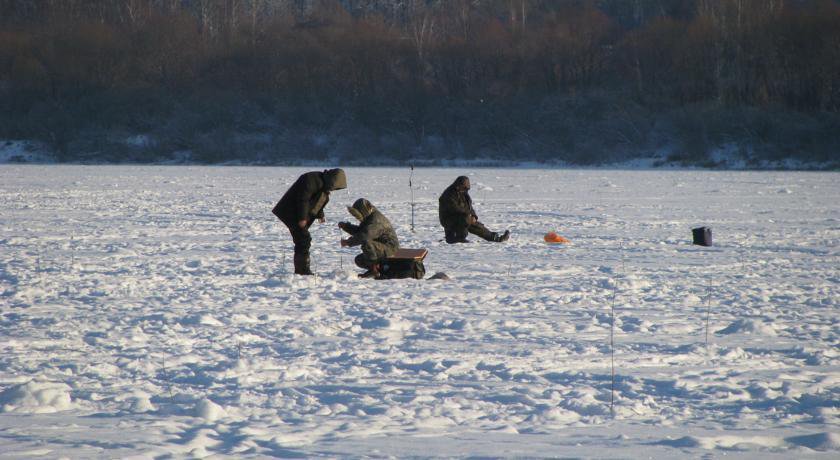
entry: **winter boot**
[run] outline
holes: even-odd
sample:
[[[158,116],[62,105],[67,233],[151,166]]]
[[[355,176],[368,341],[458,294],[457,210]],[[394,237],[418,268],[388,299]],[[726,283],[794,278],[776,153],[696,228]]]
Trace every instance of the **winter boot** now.
[[[365,272],[366,273],[358,274],[359,278],[372,278],[377,279],[380,275],[380,265],[378,264],[373,264],[370,269]]]
[[[295,274],[304,275],[311,275],[315,274],[310,270],[310,259],[309,255],[300,254],[295,254],[294,258],[294,262]]]
[[[494,241],[497,242],[504,242],[508,240],[510,235],[510,234],[509,230],[507,230],[502,234],[494,233]]]

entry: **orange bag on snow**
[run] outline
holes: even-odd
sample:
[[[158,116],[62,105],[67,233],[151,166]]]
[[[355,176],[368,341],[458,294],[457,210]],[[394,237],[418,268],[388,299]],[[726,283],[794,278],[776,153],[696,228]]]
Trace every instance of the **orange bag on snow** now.
[[[554,232],[550,232],[544,235],[544,240],[546,243],[559,244],[563,244],[570,243],[570,240],[566,239],[565,237],[561,236]]]

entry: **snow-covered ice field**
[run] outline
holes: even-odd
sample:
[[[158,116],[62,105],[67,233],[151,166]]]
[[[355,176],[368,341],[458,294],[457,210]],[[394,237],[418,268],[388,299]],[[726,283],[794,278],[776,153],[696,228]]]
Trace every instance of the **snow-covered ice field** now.
[[[488,169],[415,169],[416,233],[410,233],[408,169],[347,169],[349,189],[333,193],[325,225],[313,225],[313,265],[318,277],[292,276],[291,239],[269,210],[304,168],[2,165],[0,179],[0,458],[65,457],[299,456],[686,457],[839,458],[840,445],[840,173]],[[336,221],[351,219],[344,207],[360,196],[368,198],[392,220],[405,247],[428,247],[427,274],[445,271],[452,281],[358,281],[352,262],[356,250],[339,248]],[[470,174],[478,216],[492,229],[513,231],[508,244],[445,245],[437,220],[437,196],[458,174]],[[610,310],[615,305],[615,403],[611,417]],[[715,247],[691,246],[690,227],[712,226]],[[569,246],[546,246],[541,236],[551,229],[572,240]]]

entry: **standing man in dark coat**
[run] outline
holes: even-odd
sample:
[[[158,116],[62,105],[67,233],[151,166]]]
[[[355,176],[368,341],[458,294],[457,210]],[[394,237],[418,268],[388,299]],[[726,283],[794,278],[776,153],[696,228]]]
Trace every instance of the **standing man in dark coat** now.
[[[358,267],[368,270],[359,277],[378,277],[382,260],[395,254],[399,248],[399,241],[390,221],[366,199],[360,197],[348,210],[361,224],[356,225],[341,221],[338,226],[350,235],[350,238],[341,240],[341,247],[361,246],[362,252],[354,259]]]
[[[296,274],[307,275],[313,274],[310,268],[310,258],[311,236],[308,229],[316,218],[323,223],[325,219],[323,210],[329,199],[330,191],[343,189],[347,186],[345,172],[341,169],[332,169],[321,172],[309,172],[300,176],[271,211],[288,227],[294,242],[294,266]]]
[[[479,221],[468,192],[470,188],[469,178],[465,176],[459,176],[443,193],[439,199],[439,215],[440,223],[444,227],[446,242],[451,244],[455,243],[468,242],[466,238],[468,233],[474,234],[488,241],[495,242],[503,242],[509,239],[510,232],[507,230],[502,234],[490,231]]]

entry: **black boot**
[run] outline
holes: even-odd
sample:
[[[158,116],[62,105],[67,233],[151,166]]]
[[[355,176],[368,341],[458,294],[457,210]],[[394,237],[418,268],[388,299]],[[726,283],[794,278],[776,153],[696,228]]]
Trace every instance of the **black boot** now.
[[[448,244],[465,243],[469,242],[466,238],[468,234],[467,228],[445,228],[445,240]]]
[[[494,241],[497,242],[504,242],[508,240],[510,235],[510,234],[509,230],[507,230],[502,234],[494,233]]]
[[[449,244],[465,243],[469,243],[471,242],[465,238],[467,237],[457,238],[449,238],[447,237],[445,241]]]
[[[294,262],[295,274],[304,275],[311,275],[315,274],[310,270],[310,258],[308,254],[295,254],[294,258]]]
[[[378,279],[380,275],[380,264],[373,264],[366,272],[358,275],[359,278],[371,278]]]

